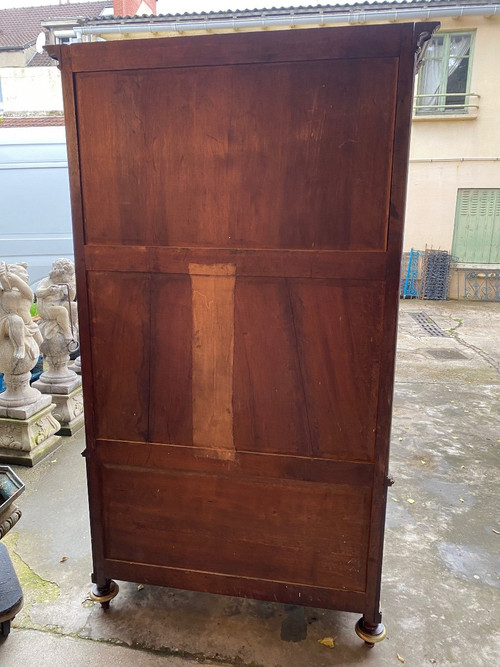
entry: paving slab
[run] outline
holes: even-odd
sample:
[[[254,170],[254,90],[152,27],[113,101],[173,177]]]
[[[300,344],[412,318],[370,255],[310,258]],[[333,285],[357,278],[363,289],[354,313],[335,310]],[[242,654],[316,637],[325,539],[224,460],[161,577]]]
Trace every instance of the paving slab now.
[[[203,664],[275,667],[320,667],[332,665],[366,665],[377,667],[392,665],[455,665],[475,667],[498,664],[500,600],[500,524],[497,494],[500,454],[500,304],[404,301],[401,305],[390,468],[396,483],[389,491],[382,597],[387,639],[370,650],[355,636],[354,625],[359,615],[119,582],[121,590],[106,613],[89,599],[91,561],[84,460],[79,456],[85,445],[82,432],[64,440],[62,447],[32,469],[14,467],[28,488],[18,501],[24,515],[5,539],[26,595],[25,608],[15,619],[10,636],[0,643],[0,667],[20,667],[57,664],[75,666],[96,662],[134,667],[161,664],[177,667]],[[412,315],[423,311],[446,335],[431,336]],[[333,648],[318,643],[327,636],[335,640]]]
[[[55,665],[67,667],[87,667],[92,664],[109,665],[116,667],[130,667],[134,665],[138,667],[173,667],[199,667],[199,662],[171,656],[157,655],[151,652],[139,651],[106,643],[91,641],[45,632],[35,632],[20,629],[13,633],[0,654],[0,666],[5,667],[54,667]]]

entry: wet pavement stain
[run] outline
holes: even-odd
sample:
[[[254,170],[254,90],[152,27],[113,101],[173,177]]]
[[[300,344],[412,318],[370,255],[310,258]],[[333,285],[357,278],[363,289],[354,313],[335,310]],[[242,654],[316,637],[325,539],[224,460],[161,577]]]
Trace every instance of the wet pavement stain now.
[[[476,546],[470,546],[458,545],[454,543],[440,542],[436,544],[438,552],[444,562],[455,574],[470,580],[480,581],[494,587],[500,588],[500,568],[498,560],[492,557],[492,554],[481,548]]]
[[[283,621],[281,627],[281,640],[288,642],[299,642],[304,641],[307,637],[307,622],[304,607],[291,607],[286,609],[288,615]]]

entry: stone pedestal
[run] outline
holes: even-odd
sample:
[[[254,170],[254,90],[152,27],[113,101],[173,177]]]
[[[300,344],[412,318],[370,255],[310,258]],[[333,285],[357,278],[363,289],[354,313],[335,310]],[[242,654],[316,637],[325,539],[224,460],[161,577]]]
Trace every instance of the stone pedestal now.
[[[49,399],[49,405],[25,418],[12,418],[4,416],[0,416],[0,462],[18,465],[33,466],[59,446],[61,439],[56,433],[60,430],[60,424],[53,415],[54,406]],[[0,408],[0,415],[7,410],[6,408]],[[12,412],[16,408],[12,408],[7,411]]]
[[[58,394],[69,394],[81,384],[81,378],[72,370],[67,367],[70,361],[68,349],[68,342],[64,337],[61,332],[50,333],[55,323],[51,321],[46,322],[42,320],[40,328],[44,336],[40,349],[44,357],[44,370],[37,381],[31,385],[43,393]],[[45,337],[48,333],[52,334],[50,338]]]
[[[82,379],[75,372],[69,371],[70,375],[65,376],[64,381],[59,380],[55,381],[49,374],[48,372],[44,372],[37,381],[31,386],[37,389],[43,394],[60,395],[69,395],[77,389],[81,387]]]
[[[60,422],[61,427],[57,435],[67,436],[71,436],[84,426],[83,399],[82,389],[81,384],[68,394],[52,394],[52,400],[55,405],[53,416]]]
[[[5,409],[20,408],[28,410],[32,410],[32,414],[41,408],[41,404],[36,408],[32,407],[37,405],[42,397],[38,391],[30,386],[31,374],[29,370],[24,372],[22,366],[29,368],[33,363],[31,359],[24,360],[23,358],[22,363],[14,364],[16,372],[21,365],[21,371],[14,373],[4,369],[4,380],[7,386],[6,391],[0,394],[0,409]],[[0,412],[1,416],[16,416],[4,414]],[[26,418],[24,415],[18,418]]]
[[[51,402],[55,405],[54,412],[54,417],[60,422],[61,427],[57,435],[71,436],[83,426],[84,422],[83,407],[82,382],[81,377],[72,371],[66,370],[66,375],[64,381],[60,378],[54,383],[51,374],[43,372],[40,377],[32,386],[39,390],[43,394],[50,394]]]
[[[17,405],[8,401],[3,399],[3,394],[1,395],[0,402],[0,417],[23,420],[27,420],[51,405],[52,401],[51,396],[44,395],[37,391],[34,401],[27,405]]]

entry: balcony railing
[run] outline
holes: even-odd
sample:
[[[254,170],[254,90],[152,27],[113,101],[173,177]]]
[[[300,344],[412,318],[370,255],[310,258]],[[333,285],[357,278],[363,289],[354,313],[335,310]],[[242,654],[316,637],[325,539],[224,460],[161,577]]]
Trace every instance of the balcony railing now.
[[[415,94],[414,114],[416,116],[449,114],[476,115],[479,108],[477,102],[480,97],[478,93],[456,93],[432,94]],[[437,101],[431,104],[422,104],[424,99],[436,99]],[[450,102],[450,98],[459,98],[464,100],[464,102],[456,103]]]

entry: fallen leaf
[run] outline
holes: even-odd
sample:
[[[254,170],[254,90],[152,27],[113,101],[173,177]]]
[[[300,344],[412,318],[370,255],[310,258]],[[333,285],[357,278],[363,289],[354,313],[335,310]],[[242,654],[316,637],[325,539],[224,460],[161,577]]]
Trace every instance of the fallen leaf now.
[[[405,660],[398,652],[397,656],[398,660],[402,663],[405,663]]]
[[[465,502],[463,498],[459,498],[459,501],[463,503],[464,502]]]
[[[138,592],[139,591],[143,589],[145,587],[141,584],[140,583],[137,587]]]
[[[317,641],[322,645],[331,648],[335,648],[335,638],[330,637],[326,637],[319,640]]]
[[[390,498],[395,502],[399,502],[397,498],[393,497]]]
[[[64,556],[60,559],[60,561],[61,563],[66,562],[68,559],[68,557]]]
[[[50,463],[55,463],[58,461],[55,459],[53,460],[51,460]]]
[[[415,503],[415,500],[412,498],[408,498],[407,501],[408,503],[413,504]]]
[[[452,436],[452,439],[457,440],[458,440],[458,436]]]
[[[500,531],[496,530],[497,529],[492,529],[492,532],[498,535],[500,535]]]

